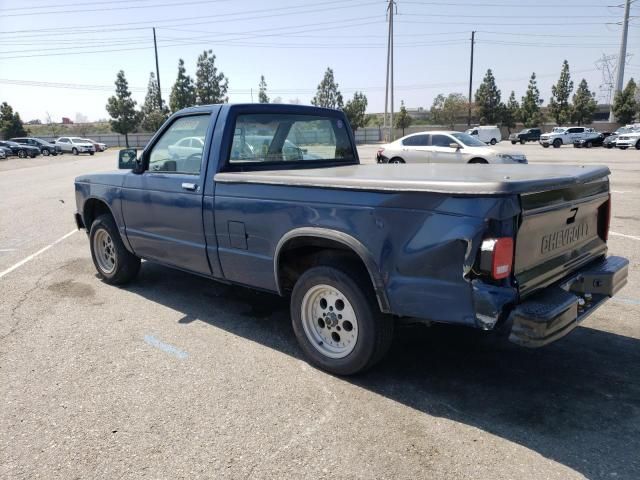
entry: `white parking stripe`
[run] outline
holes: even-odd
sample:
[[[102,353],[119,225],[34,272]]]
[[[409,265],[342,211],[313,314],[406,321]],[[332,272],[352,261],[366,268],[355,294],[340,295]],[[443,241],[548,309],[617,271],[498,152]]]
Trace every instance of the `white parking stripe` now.
[[[30,261],[36,257],[62,241],[69,237],[78,231],[77,229],[68,233],[62,237],[31,255],[27,257],[5,270],[0,273],[0,278],[1,278],[18,268]]]
[[[619,233],[610,231],[609,234],[613,236],[617,236],[626,238],[634,240],[640,241],[640,237],[636,236]]]

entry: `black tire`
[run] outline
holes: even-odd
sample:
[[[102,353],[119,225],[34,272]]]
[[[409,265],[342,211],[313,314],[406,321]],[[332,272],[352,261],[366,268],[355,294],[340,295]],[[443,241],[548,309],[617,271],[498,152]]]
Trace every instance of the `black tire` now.
[[[398,157],[393,157],[395,158],[390,159],[388,163],[391,164],[404,164],[405,162],[402,158]]]
[[[490,142],[491,145],[495,145],[497,142],[498,141],[494,138],[492,138]]]
[[[518,142],[512,140],[511,142],[513,146],[514,145]]]
[[[74,155],[78,155],[79,153],[77,149],[78,148],[73,147],[72,150],[72,154]]]
[[[640,150],[640,140],[638,140],[635,146],[636,149],[639,150]]]
[[[335,375],[354,375],[370,368],[382,359],[390,347],[393,337],[394,322],[392,318],[381,313],[374,294],[369,277],[356,266],[348,269],[348,262],[346,266],[338,267],[321,265],[311,268],[301,275],[294,287],[291,298],[291,316],[293,329],[299,344],[309,362],[319,368]],[[306,292],[318,285],[327,285],[340,291],[350,303],[357,318],[358,337],[352,351],[344,358],[331,358],[323,354],[314,346],[304,330],[302,315],[303,302]]]
[[[625,146],[618,147],[622,150],[625,150],[629,147]]]
[[[542,144],[543,148],[549,148],[549,145],[547,144]]]
[[[34,158],[38,155],[34,153],[30,153],[29,156],[30,158]]]
[[[19,151],[18,149],[17,156],[20,158],[26,158],[27,156],[27,154],[25,150],[20,149]]]
[[[129,282],[135,278],[139,271],[141,263],[140,259],[131,253],[125,248],[114,220],[110,214],[104,214],[97,217],[92,223],[89,236],[92,259],[99,276],[106,283],[113,285],[120,285]],[[113,248],[113,252],[115,255],[115,268],[111,271],[107,271],[101,267],[99,262],[96,257],[98,253],[95,247],[95,241],[96,235],[101,231],[106,231],[112,240]]]
[[[561,139],[555,139],[553,142],[553,147],[555,148],[559,148],[561,147],[563,143]]]
[[[467,163],[472,164],[488,164],[488,161],[484,159],[480,158],[474,158]]]
[[[89,152],[90,155],[93,156],[95,152]]]
[[[588,150],[589,149],[593,147],[593,143],[590,141],[588,141],[585,146]]]
[[[614,146],[610,143],[603,145],[608,149],[612,149],[613,147]]]
[[[525,139],[521,139],[520,142],[520,144],[524,145],[526,142],[526,140]]]
[[[49,156],[51,152],[47,149],[46,148],[42,150],[42,155],[45,156]]]

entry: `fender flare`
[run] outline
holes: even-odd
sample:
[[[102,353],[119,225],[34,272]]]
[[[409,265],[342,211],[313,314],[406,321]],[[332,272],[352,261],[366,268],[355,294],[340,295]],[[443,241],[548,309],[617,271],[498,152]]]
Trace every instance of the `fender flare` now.
[[[362,260],[369,274],[380,309],[384,313],[390,313],[390,305],[384,285],[383,279],[374,257],[368,249],[358,240],[352,236],[343,232],[331,229],[316,227],[302,227],[291,230],[281,237],[276,246],[274,256],[274,274],[276,289],[279,295],[282,295],[282,289],[279,280],[279,267],[281,250],[285,246],[287,242],[295,238],[304,237],[313,237],[331,240],[335,241],[344,245],[350,249]]]

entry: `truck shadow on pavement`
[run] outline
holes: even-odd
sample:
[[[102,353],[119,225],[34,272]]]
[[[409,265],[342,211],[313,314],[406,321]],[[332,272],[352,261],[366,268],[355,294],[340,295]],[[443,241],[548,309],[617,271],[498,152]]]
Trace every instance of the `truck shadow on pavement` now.
[[[342,379],[429,415],[451,419],[519,444],[590,478],[640,478],[640,340],[584,327],[557,343],[540,350],[528,350],[488,341],[482,332],[445,326],[427,327],[398,327],[391,351],[384,361],[367,374]],[[185,314],[180,323],[201,321],[297,358],[302,358],[290,325],[287,300],[265,293],[221,284],[145,262],[138,281],[126,290]],[[533,469],[527,476],[535,476]]]

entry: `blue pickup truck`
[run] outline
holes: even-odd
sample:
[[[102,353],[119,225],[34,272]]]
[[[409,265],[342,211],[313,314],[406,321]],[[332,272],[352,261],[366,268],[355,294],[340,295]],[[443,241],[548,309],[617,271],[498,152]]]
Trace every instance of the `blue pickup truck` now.
[[[292,328],[309,362],[332,373],[346,375],[363,371],[378,362],[389,349],[396,321],[448,323],[501,333],[517,344],[536,348],[561,338],[627,283],[628,260],[606,254],[611,204],[607,168],[531,165],[361,165],[348,122],[341,111],[304,106],[247,104],[199,106],[174,113],[139,155],[135,150],[121,150],[118,171],[80,176],[75,181],[77,226],[88,231],[91,254],[99,276],[108,284],[122,284],[135,279],[143,259],[231,284],[241,285],[290,297]]]

